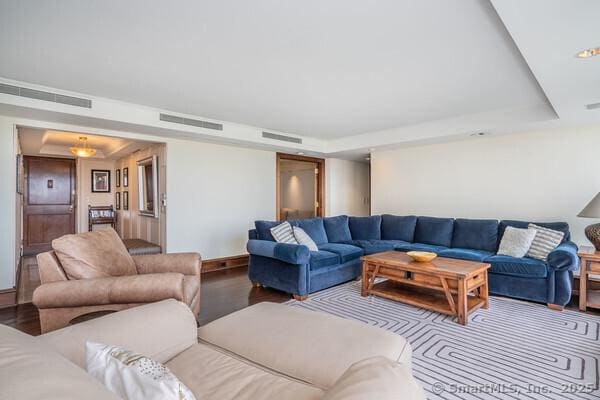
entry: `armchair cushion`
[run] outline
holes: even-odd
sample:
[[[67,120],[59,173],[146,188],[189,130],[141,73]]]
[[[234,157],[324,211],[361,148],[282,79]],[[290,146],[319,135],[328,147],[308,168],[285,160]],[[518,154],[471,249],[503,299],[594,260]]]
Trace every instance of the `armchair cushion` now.
[[[132,257],[136,266],[138,274],[149,274],[169,272],[175,272],[187,275],[200,275],[200,260],[201,258],[199,253],[189,252],[191,253],[154,254],[156,255],[141,255]]]
[[[282,243],[278,243],[273,241],[263,240],[249,240],[247,244],[247,250],[252,255],[274,258],[287,263],[294,264],[308,264],[310,256],[309,250],[307,246],[301,245]]]
[[[52,241],[52,246],[56,255],[69,279],[90,279],[117,276],[133,275],[137,274],[135,263],[118,235],[113,229],[108,229],[77,234],[66,235]]]
[[[569,241],[561,244],[548,254],[547,261],[549,268],[558,271],[566,270],[567,271],[578,271],[580,267],[580,260],[577,254],[578,249],[575,243]]]
[[[184,276],[179,273],[161,273],[159,274],[152,274],[65,281],[53,282],[42,285],[35,290],[33,298],[34,304],[40,308],[56,308],[85,306],[109,304],[122,304],[154,302],[172,298],[184,302]]]

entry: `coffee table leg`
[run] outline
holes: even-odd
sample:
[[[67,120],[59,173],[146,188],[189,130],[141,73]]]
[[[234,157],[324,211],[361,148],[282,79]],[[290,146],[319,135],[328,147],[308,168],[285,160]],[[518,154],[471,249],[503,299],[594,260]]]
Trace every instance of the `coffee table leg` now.
[[[467,309],[468,304],[467,303],[467,283],[464,278],[458,280],[458,298],[457,319],[459,324],[463,325],[467,325],[467,318],[468,314]]]
[[[368,283],[368,264],[365,260],[365,262],[363,262],[362,270],[361,291],[361,296],[365,297],[369,294],[367,293]]]
[[[484,283],[479,289],[479,297],[484,300],[484,303],[482,307],[484,309],[488,309],[489,307],[489,296],[488,279],[488,275],[486,270],[484,278]]]

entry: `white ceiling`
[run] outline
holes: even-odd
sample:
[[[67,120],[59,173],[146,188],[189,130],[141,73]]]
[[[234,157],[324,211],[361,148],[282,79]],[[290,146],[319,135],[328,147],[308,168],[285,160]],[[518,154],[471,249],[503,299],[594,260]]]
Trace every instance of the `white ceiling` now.
[[[537,124],[600,122],[600,110],[585,110],[585,104],[600,102],[600,57],[584,60],[573,57],[578,50],[600,45],[600,0],[381,0],[373,3],[359,0],[297,1],[256,0],[204,1],[114,0],[94,1],[60,0],[51,2],[40,0],[18,1],[0,0],[0,77],[189,115],[258,127],[254,133],[227,124],[222,132],[201,132],[218,140],[265,145],[258,137],[260,128],[299,135],[314,145],[312,151],[339,156],[350,154],[364,157],[368,149],[469,137],[472,132],[502,133]],[[0,112],[30,114],[16,102],[10,103],[0,96]],[[97,118],[81,112],[93,124],[101,124]],[[298,149],[311,150],[308,144]]]
[[[69,132],[49,130],[26,127],[18,127],[20,149],[24,155],[37,156],[49,156],[72,157],[69,148],[78,144],[78,139],[83,136],[87,138],[87,144],[98,151],[92,158],[117,160],[136,151],[149,146],[154,143],[150,142],[105,136],[84,134],[75,132]]]

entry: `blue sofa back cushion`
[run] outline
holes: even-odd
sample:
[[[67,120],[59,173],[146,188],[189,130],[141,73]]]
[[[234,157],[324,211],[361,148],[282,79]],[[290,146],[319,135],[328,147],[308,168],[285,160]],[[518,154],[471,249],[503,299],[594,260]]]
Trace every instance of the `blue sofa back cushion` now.
[[[291,220],[289,221],[293,226],[297,226],[304,230],[311,238],[318,245],[328,243],[328,239],[327,234],[325,230],[324,223],[322,218],[312,218],[308,219]]]
[[[255,221],[255,225],[257,233],[258,240],[264,240],[275,241],[269,229],[279,224],[281,222],[274,221],[270,221],[258,220]]]
[[[440,246],[450,247],[452,243],[453,230],[454,224],[454,219],[450,218],[442,218],[418,216],[414,238],[414,242],[429,244]]]
[[[333,243],[337,243],[345,241],[352,240],[352,238],[349,226],[349,218],[345,215],[338,216],[325,218],[323,220],[328,240],[328,242]]]
[[[363,217],[349,217],[349,227],[351,234],[353,240],[381,240],[381,221],[382,219],[380,215],[375,216]]]
[[[498,245],[501,240],[505,230],[507,226],[510,226],[527,230],[529,223],[533,223],[540,226],[550,229],[559,231],[564,233],[564,236],[562,242],[570,241],[570,235],[569,226],[567,222],[532,222],[513,220],[502,220],[499,224],[498,241]]]
[[[456,248],[460,248],[482,250],[491,252],[495,252],[498,244],[498,229],[499,223],[497,220],[483,219],[459,219],[457,218],[454,223],[454,228],[451,247]]]
[[[400,240],[408,242],[413,242],[416,225],[417,221],[417,217],[412,215],[410,216],[397,216],[386,214],[382,215],[381,228],[381,238],[384,240]]]

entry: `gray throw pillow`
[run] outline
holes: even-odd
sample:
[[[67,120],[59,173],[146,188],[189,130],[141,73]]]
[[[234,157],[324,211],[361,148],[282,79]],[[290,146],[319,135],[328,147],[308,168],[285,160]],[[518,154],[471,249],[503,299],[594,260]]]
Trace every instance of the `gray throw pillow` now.
[[[504,255],[516,257],[524,257],[527,253],[536,235],[536,230],[532,229],[521,229],[508,226],[505,230],[501,240],[497,254],[500,255]]]
[[[270,227],[270,231],[272,235],[276,242],[283,243],[294,244],[298,244],[298,243],[293,233],[292,227],[289,222],[285,221],[285,222],[271,228]]]
[[[302,245],[306,245],[309,249],[311,251],[318,251],[318,248],[316,244],[308,234],[302,229],[298,227],[293,227],[293,232],[298,244]]]
[[[564,236],[563,232],[546,228],[533,224],[528,224],[529,229],[535,229],[537,232],[527,253],[528,257],[541,260],[546,261],[549,253],[553,250],[561,243]]]

